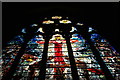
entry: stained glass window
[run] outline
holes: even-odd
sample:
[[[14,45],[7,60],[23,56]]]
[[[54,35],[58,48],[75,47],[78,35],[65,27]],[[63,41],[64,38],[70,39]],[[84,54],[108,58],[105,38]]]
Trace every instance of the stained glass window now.
[[[116,52],[116,51],[105,38],[100,35],[96,30],[91,27],[87,26],[87,31],[90,36],[89,38],[93,44],[93,45],[98,52],[99,53],[94,53],[93,49],[90,48],[92,44],[88,43],[89,42],[85,37],[84,39],[84,34],[81,34],[82,30],[80,33],[80,28],[75,27],[77,26],[81,27],[84,26],[83,29],[86,25],[82,23],[79,22],[74,24],[71,20],[68,20],[68,16],[67,19],[62,20],[63,16],[53,16],[48,21],[46,17],[40,24],[40,27],[38,27],[38,24],[34,24],[29,27],[34,26],[36,27],[34,28],[38,28],[38,29],[34,35],[30,39],[25,45],[25,41],[27,41],[25,36],[31,36],[31,33],[28,32],[31,31],[26,29],[28,28],[23,28],[22,31],[22,35],[17,35],[14,39],[7,43],[8,44],[6,48],[4,49],[3,50],[2,58],[3,58],[0,63],[3,64],[3,74],[1,75],[6,75],[9,71],[10,70],[12,65],[17,67],[13,70],[14,72],[11,79],[14,80],[27,80],[31,79],[34,80],[38,80],[41,73],[43,63],[44,61],[45,63],[44,69],[45,71],[43,77],[47,80],[72,80],[76,78],[73,76],[75,76],[79,78],[79,80],[107,80],[107,78],[105,72],[101,66],[100,62],[95,54],[101,55],[100,56],[107,67],[109,72],[113,75],[111,76],[117,80],[119,80],[120,78],[120,70],[119,66],[120,58],[120,54]],[[13,62],[15,62],[15,58],[21,54],[24,54],[20,57],[18,64],[13,65]],[[74,75],[73,69],[76,69],[77,73],[78,74]],[[48,39],[48,46],[44,46],[47,44],[46,42]],[[21,51],[24,53],[20,53],[21,48],[24,51]],[[45,56],[42,55],[46,54],[46,63],[45,60]],[[25,48],[26,49],[23,49],[22,48],[24,44]],[[47,25],[50,29],[45,28]],[[51,24],[55,24],[56,22],[57,26]],[[68,23],[70,27],[67,27]],[[70,43],[68,43],[68,40],[70,40]],[[69,55],[73,53],[73,56]],[[71,67],[75,65],[75,68]],[[61,25],[59,27],[59,24],[63,24]],[[68,46],[72,46],[70,47],[68,49]],[[44,47],[48,47],[48,49],[46,48]],[[66,25],[67,28],[65,28]],[[65,30],[62,29],[67,29]]]

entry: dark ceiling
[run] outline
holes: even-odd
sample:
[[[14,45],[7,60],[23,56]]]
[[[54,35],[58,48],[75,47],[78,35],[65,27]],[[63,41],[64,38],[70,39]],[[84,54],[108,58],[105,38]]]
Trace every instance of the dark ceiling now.
[[[117,2],[106,2],[102,3],[102,2],[97,3],[87,2],[63,2],[65,3],[59,2],[60,3],[52,2],[15,2],[3,2],[2,5],[2,12],[3,18],[2,16],[3,23],[2,32],[3,46],[16,35],[19,34],[21,28],[25,27],[26,24],[39,23],[40,19],[44,16],[54,15],[71,16],[75,17],[74,20],[78,20],[89,25],[90,26],[94,26],[100,33],[103,36],[119,51],[120,46],[119,41],[120,43],[119,37],[118,20],[118,11],[119,6]]]

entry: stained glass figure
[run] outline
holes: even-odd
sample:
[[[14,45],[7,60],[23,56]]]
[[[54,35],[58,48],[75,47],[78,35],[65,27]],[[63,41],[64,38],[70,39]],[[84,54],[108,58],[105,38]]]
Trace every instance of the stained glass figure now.
[[[11,66],[16,66],[12,63],[15,62],[16,55],[23,54],[22,57],[20,55],[20,60],[11,79],[12,80],[38,80],[40,75],[41,69],[41,65],[45,60],[44,56],[42,55],[46,54],[47,56],[46,57],[47,61],[45,62],[45,66],[47,66],[43,69],[47,71],[44,74],[43,77],[45,77],[45,80],[73,80],[74,77],[73,72],[74,74],[73,69],[71,66],[75,65],[70,63],[72,62],[75,63],[79,80],[107,80],[105,72],[102,68],[98,59],[99,58],[95,56],[95,54],[99,54],[105,64],[112,75],[113,79],[120,80],[120,59],[120,55],[110,44],[107,40],[98,33],[97,32],[93,27],[89,27],[89,26],[86,27],[88,31],[87,32],[90,36],[91,43],[93,43],[93,45],[98,52],[99,53],[94,53],[93,49],[91,49],[91,44],[82,36],[84,36],[76,26],[82,27],[83,26],[87,26],[82,23],[79,22],[77,23],[72,22],[72,20],[68,20],[68,16],[64,20],[62,16],[54,16],[48,19],[47,17],[40,23],[40,27],[38,27],[38,24],[34,24],[29,27],[35,26],[35,28],[38,28],[33,38],[30,39],[26,44],[25,51],[22,53],[19,52],[24,44],[26,43],[24,43],[26,39],[25,36],[30,36],[25,34],[29,32],[30,31],[26,29],[28,28],[23,28],[21,32],[22,32],[22,35],[17,35],[14,39],[7,43],[8,44],[3,51],[2,55],[2,59],[0,59],[0,64],[2,64],[3,72],[4,73],[0,73],[3,76],[7,74],[11,68]],[[67,33],[68,38],[70,38],[71,52],[72,53],[69,52],[68,43],[66,43],[69,39],[67,40],[65,36],[66,36]],[[48,39],[48,50],[46,50],[46,53],[44,52],[46,48],[44,48],[45,44]],[[74,60],[72,61],[69,54],[73,54],[73,58]],[[64,32],[63,29],[67,29]],[[48,30],[50,29],[51,31]]]

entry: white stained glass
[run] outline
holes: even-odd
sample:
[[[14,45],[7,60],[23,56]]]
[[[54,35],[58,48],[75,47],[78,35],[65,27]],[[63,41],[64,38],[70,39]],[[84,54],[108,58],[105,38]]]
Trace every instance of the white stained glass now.
[[[71,28],[73,29],[69,32],[73,32],[78,30],[74,27]]]
[[[21,32],[24,33],[26,33],[26,28],[23,28]]]
[[[91,27],[90,26],[88,32],[92,32],[94,29]]]
[[[42,28],[40,27],[37,32],[41,32],[44,33]]]
[[[38,26],[38,24],[32,24],[31,26],[33,27],[34,26]]]
[[[59,33],[59,29],[55,29],[55,33],[56,32],[58,31]]]
[[[80,25],[81,26],[85,24],[81,23],[77,23],[77,25]]]

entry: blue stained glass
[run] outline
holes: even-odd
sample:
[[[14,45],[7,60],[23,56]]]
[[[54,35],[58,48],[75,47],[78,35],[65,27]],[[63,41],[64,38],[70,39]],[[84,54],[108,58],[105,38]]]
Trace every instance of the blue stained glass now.
[[[31,25],[29,26],[31,27],[38,26],[38,24],[33,24]]]
[[[70,38],[70,42],[72,47],[73,53],[73,57],[74,57],[77,70],[79,76],[79,80],[87,80],[87,78],[88,76],[90,80],[106,80],[103,72],[100,66],[96,60],[96,58],[93,54],[92,49],[91,51],[90,46],[87,42],[82,36],[83,35],[78,34],[79,30],[78,30],[74,27],[73,26],[71,31],[70,32],[70,36],[72,33],[72,38]],[[68,51],[66,42],[65,38],[62,37],[61,33],[64,34],[63,32],[56,29],[55,28],[55,32],[60,32],[60,34],[56,34],[49,40],[47,58],[46,68],[45,77],[46,80],[55,80],[59,78],[64,78],[59,80],[72,80],[72,73],[71,66],[70,62],[69,55]],[[34,80],[38,80],[40,70],[41,66],[42,57],[44,44],[45,43],[42,35],[44,32],[42,31],[42,27],[41,27],[34,33],[39,33],[39,35],[36,35],[26,44],[27,46],[19,62],[15,73],[12,80],[18,80],[14,78],[19,76],[19,80],[30,80],[28,79]],[[116,80],[120,80],[120,69],[119,65],[120,59],[120,54],[116,52],[116,50],[110,45],[108,41],[95,32],[97,31],[91,27],[88,27],[88,33],[89,33],[91,37],[90,38],[96,48],[96,49],[100,52],[95,54],[100,54],[100,58],[101,57],[113,76]],[[0,56],[0,64],[3,63],[3,73],[6,74],[9,70],[11,67],[11,66],[17,55],[21,54],[23,53],[19,53],[19,51],[21,48],[21,46],[24,42],[24,37],[23,35],[19,35],[9,42],[7,47],[3,50],[3,54],[1,59],[1,55]],[[84,29],[83,23],[79,23],[75,24],[80,26],[78,27],[83,27]],[[26,33],[26,28],[24,28],[20,31],[23,33],[21,34]],[[29,26],[32,28],[38,26],[37,24],[33,24]],[[68,21],[64,20],[61,19],[62,23],[66,23],[67,21],[69,24],[69,19]],[[44,24],[51,22],[50,19],[48,22],[47,20],[42,22],[46,23]],[[52,21],[52,23],[56,22],[57,21]],[[43,57],[43,61],[45,60]],[[3,61],[1,60],[3,58]],[[1,71],[0,73],[1,75]]]
[[[7,43],[10,44],[20,44],[21,45],[24,41],[24,36],[23,35],[19,35],[17,36],[12,40],[9,42]]]
[[[90,26],[88,32],[92,32],[94,29],[91,27]]]
[[[100,40],[101,36],[98,34],[95,33],[91,34],[91,39],[94,43],[96,40]]]
[[[7,43],[7,47],[4,49],[3,50],[2,59],[3,57],[3,62],[4,62],[2,66],[5,74],[8,70],[8,68],[9,70],[11,66],[16,56],[17,56],[22,44],[24,43],[24,36],[23,35],[19,35],[15,37],[13,37],[15,38]]]
[[[26,33],[26,28],[23,28],[21,32],[24,33]]]
[[[38,77],[39,75],[40,70],[39,69],[42,58],[44,44],[44,40],[42,36],[43,35],[36,35],[35,37],[30,40],[27,44],[27,46],[25,52],[21,58],[17,69],[16,68],[16,72],[14,74],[15,78],[17,76],[22,77],[20,78],[24,80],[26,77],[26,80],[30,78],[28,77],[34,75],[34,77],[31,77],[35,80],[35,77]]]
[[[71,39],[71,43],[73,51],[73,53],[75,61],[77,68],[78,74],[80,78],[80,80],[86,79],[85,75],[87,75],[92,76],[88,78],[92,79],[98,79],[99,80],[101,78],[101,79],[106,80],[103,78],[105,78],[100,67],[100,66],[95,59],[95,58],[90,48],[88,43],[84,40],[82,36],[78,34],[73,34]],[[100,73],[104,76],[102,78],[99,76],[101,76]],[[98,78],[97,76],[98,74]]]
[[[118,68],[119,69],[120,68],[115,67],[119,65],[118,64],[119,60],[118,62],[119,57],[118,57],[120,54],[116,52],[116,50],[111,46],[109,42],[98,34],[97,33],[93,33],[92,35],[91,33],[91,39],[94,43],[94,45],[96,48],[100,53],[100,55],[108,68],[115,79],[118,80],[120,75],[119,72]],[[119,74],[116,74],[117,73]]]
[[[99,38],[100,37],[99,34],[93,33],[95,34],[91,34],[91,39]]]
[[[78,41],[84,41],[83,37],[78,34],[74,34],[71,36],[74,36],[70,39],[80,40]]]

